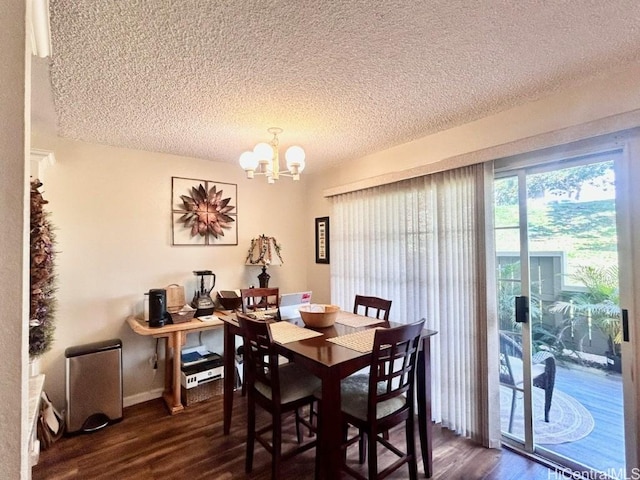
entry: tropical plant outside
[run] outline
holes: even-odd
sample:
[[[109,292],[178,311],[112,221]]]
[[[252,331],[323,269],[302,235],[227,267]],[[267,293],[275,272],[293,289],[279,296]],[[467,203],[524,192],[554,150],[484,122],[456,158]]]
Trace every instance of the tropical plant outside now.
[[[613,265],[606,267],[581,266],[570,276],[586,288],[586,292],[572,293],[565,296],[569,297],[557,301],[548,308],[551,313],[560,313],[568,316],[573,321],[591,322],[607,337],[610,351],[614,354],[619,354],[620,345],[622,341],[621,326],[621,310],[619,302],[618,273],[618,265]]]

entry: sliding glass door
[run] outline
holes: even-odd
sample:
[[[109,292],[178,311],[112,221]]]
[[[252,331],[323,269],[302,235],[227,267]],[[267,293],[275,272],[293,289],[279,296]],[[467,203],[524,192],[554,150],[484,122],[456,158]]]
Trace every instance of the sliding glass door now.
[[[586,153],[568,158],[541,158],[537,165],[534,158],[495,170],[495,212],[500,352],[501,421],[504,441],[515,447],[580,471],[623,472],[625,467],[624,405],[623,394],[625,364],[620,345],[626,340],[625,312],[620,301],[618,242],[616,203],[616,172],[623,158],[621,148],[602,152]]]

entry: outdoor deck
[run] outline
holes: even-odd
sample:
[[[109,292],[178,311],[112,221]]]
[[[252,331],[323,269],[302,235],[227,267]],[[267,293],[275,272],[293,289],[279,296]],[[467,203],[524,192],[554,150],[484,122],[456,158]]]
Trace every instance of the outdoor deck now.
[[[577,400],[592,414],[595,424],[593,431],[587,436],[580,440],[563,444],[551,445],[547,447],[551,451],[573,459],[602,471],[617,471],[625,465],[623,407],[622,379],[619,374],[610,374],[594,369],[570,368],[558,365],[555,388],[567,393]]]
[[[572,397],[591,413],[594,423],[593,430],[582,439],[561,443],[549,443],[539,445],[543,448],[603,472],[620,472],[625,465],[622,381],[620,375],[596,369],[558,364],[554,392],[562,392]],[[550,422],[558,418],[558,411],[554,412],[553,401]],[[556,409],[561,404],[560,399],[556,399]],[[521,399],[517,408],[522,409]],[[503,418],[503,429],[505,424]]]

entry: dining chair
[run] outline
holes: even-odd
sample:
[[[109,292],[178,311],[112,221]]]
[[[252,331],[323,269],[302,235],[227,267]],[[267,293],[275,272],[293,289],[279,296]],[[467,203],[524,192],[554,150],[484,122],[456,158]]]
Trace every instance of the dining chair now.
[[[363,311],[365,316],[375,315],[375,318],[388,321],[392,301],[372,296],[355,295],[353,314],[361,314],[358,312]],[[367,438],[365,434],[362,432],[360,439],[360,463],[364,463],[366,456],[366,444]],[[388,439],[388,433],[385,432],[385,438]],[[364,369],[363,372],[368,372],[368,369]],[[363,381],[362,377],[359,381]]]
[[[370,316],[370,309],[372,314],[375,314],[375,318],[386,320],[388,320],[392,302],[393,301],[371,296],[355,295],[353,314],[361,314],[358,312],[363,310],[359,307],[364,307],[364,316]]]
[[[512,431],[513,422],[516,404],[517,392],[522,390],[524,384],[523,365],[523,353],[521,345],[512,337],[501,331],[499,341],[500,347],[499,360],[500,384],[512,390],[511,408],[508,428],[508,432]],[[533,386],[543,389],[545,393],[544,414],[544,421],[548,423],[555,382],[556,364],[554,355],[550,352],[542,350],[532,356],[531,374]]]
[[[303,437],[300,427],[301,423],[312,432],[316,431],[315,427],[300,414],[300,409],[308,405],[310,412],[315,399],[313,392],[322,386],[320,380],[296,363],[279,364],[277,351],[275,351],[269,327],[267,322],[252,319],[238,312],[237,316],[245,341],[245,355],[247,386],[247,419],[246,472],[251,472],[253,467],[254,444],[257,440],[272,456],[272,478],[276,480],[280,478],[280,467],[281,461],[314,447],[317,443],[315,438],[302,444]],[[295,417],[298,446],[282,454],[282,424],[283,416],[288,413],[294,413]],[[271,414],[271,424],[256,430],[256,408],[257,404]],[[271,442],[264,436],[271,430]]]
[[[421,334],[425,319],[411,324],[397,327],[377,329],[375,333],[368,381],[362,382],[362,375],[346,377],[341,383],[341,406],[344,425],[343,462],[342,469],[355,478],[365,480],[364,476],[349,466],[346,461],[348,447],[355,443],[359,443],[363,434],[368,437],[368,479],[375,480],[384,478],[405,464],[408,464],[410,480],[417,479],[417,466],[414,425],[415,407],[414,393],[416,361],[419,349]],[[403,452],[389,441],[385,434],[390,428],[405,423],[406,445],[406,452]],[[398,456],[397,460],[379,472],[377,462],[377,449],[378,443]],[[355,426],[359,433],[348,439],[348,425]]]
[[[242,303],[241,307],[242,313],[248,314],[252,314],[261,319],[266,318],[273,318],[279,321],[279,302],[280,298],[279,293],[279,288],[256,288],[240,289]]]
[[[270,319],[280,320],[279,305],[280,297],[279,292],[279,288],[276,287],[272,288],[255,288],[241,289],[241,309],[242,313],[247,314],[252,318],[263,320]],[[243,397],[246,393],[246,388],[244,379],[246,376],[246,370],[244,356],[244,344],[237,348],[237,353],[242,362],[243,379],[241,391]]]

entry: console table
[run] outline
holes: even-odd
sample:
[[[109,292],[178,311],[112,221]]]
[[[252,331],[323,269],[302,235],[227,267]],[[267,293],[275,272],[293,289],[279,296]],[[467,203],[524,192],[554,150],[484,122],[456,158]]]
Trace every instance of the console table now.
[[[134,332],[138,334],[155,338],[164,338],[166,343],[165,356],[165,386],[163,394],[163,398],[171,414],[176,414],[184,409],[181,399],[180,382],[181,367],[180,352],[188,333],[213,329],[222,328],[224,323],[220,320],[202,321],[195,319],[186,322],[166,325],[162,327],[149,327],[148,322],[137,317],[131,316],[127,318],[127,322]]]

